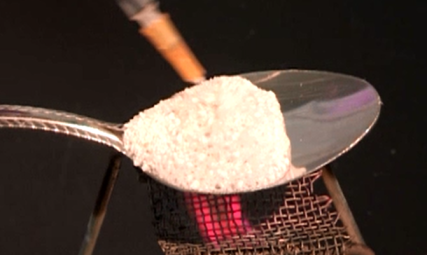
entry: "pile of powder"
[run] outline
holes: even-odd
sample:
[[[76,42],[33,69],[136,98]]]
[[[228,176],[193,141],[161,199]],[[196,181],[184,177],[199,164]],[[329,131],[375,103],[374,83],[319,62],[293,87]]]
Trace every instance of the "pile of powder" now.
[[[278,100],[273,92],[261,89],[254,85],[250,81],[238,76],[219,76],[184,90],[148,109],[141,112],[124,125],[124,145],[126,153],[143,171],[166,184],[179,189],[207,193],[230,193],[262,189],[281,180],[292,178],[290,159],[290,142],[286,133],[284,120]]]

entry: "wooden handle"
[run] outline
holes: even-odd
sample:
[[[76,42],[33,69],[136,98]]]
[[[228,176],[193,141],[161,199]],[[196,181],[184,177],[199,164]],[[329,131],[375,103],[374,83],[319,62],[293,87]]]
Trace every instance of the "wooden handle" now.
[[[152,22],[147,26],[141,28],[140,33],[148,39],[161,54],[172,66],[185,82],[197,83],[204,80],[205,70],[196,58],[187,45],[173,24],[168,14],[162,14],[159,18]]]

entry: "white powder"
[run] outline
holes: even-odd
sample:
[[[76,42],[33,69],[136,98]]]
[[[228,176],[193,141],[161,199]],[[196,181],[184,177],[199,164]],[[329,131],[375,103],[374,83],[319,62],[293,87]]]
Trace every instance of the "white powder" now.
[[[290,161],[290,142],[286,133],[284,120],[278,100],[273,92],[260,89],[244,78],[237,76],[220,76],[186,89],[163,101],[151,108],[139,113],[124,126],[124,145],[126,153],[133,160],[134,164],[159,180],[175,188],[210,193],[230,193],[262,189],[281,180],[293,178]]]

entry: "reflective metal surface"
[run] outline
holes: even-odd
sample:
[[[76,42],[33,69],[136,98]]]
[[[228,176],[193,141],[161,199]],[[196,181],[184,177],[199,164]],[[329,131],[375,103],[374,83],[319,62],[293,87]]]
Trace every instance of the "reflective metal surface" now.
[[[292,163],[297,167],[304,167],[310,172],[317,169],[333,160],[350,149],[367,134],[375,123],[380,113],[381,101],[377,91],[368,83],[361,79],[347,75],[318,71],[289,70],[285,71],[274,71],[256,72],[242,75],[257,85],[265,89],[273,91],[279,99],[286,124],[287,133],[290,138],[292,150]]]
[[[0,128],[17,128],[41,130],[73,136],[93,141],[110,146],[123,153],[123,149],[122,138],[123,132],[120,125],[118,124],[109,123],[71,113],[48,109],[16,105],[0,105]]]
[[[292,164],[297,167],[305,168],[309,173],[328,163],[347,151],[351,148],[367,134],[379,116],[381,101],[375,89],[367,82],[358,78],[345,75],[326,72],[295,70],[288,70],[284,71],[270,71],[249,73],[241,75],[260,87],[275,92],[280,102],[286,123],[287,132],[291,140],[292,154]],[[35,129],[65,134],[82,138],[108,145],[125,154],[123,150],[121,125],[104,122],[74,114],[39,108],[24,106],[0,105],[0,127]],[[284,183],[273,183],[271,187]],[[188,187],[181,187],[184,192]]]

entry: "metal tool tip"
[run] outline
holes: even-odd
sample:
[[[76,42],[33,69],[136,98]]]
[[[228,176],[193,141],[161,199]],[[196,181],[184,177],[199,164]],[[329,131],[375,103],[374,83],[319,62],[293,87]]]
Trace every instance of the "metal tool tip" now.
[[[139,12],[146,6],[149,4],[152,4],[156,2],[153,0],[116,0],[116,1],[126,15],[130,18],[132,17]]]

